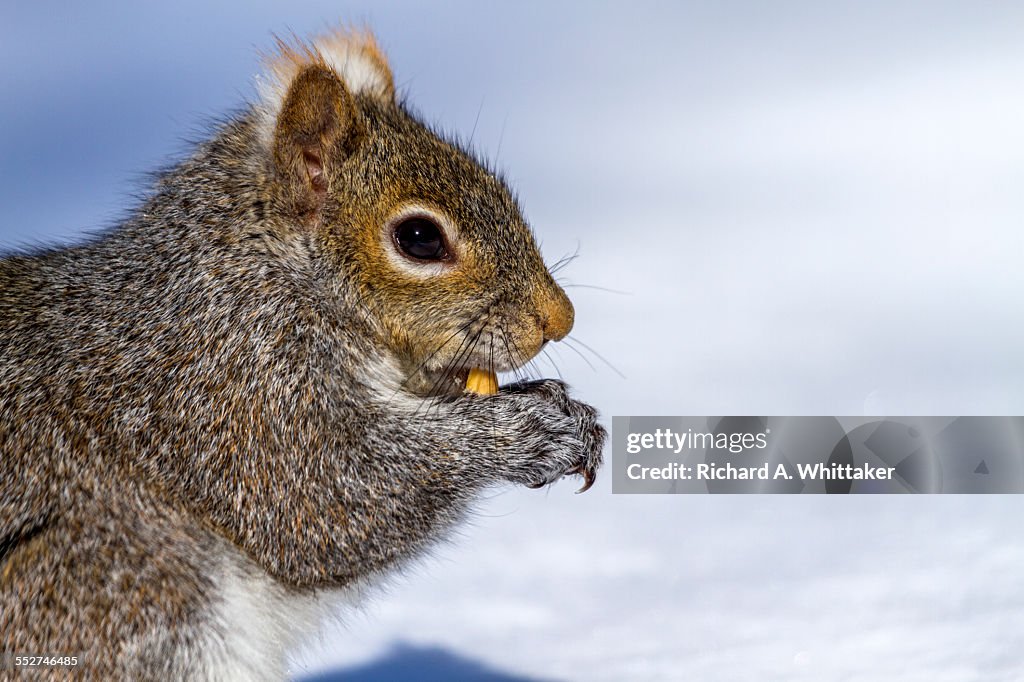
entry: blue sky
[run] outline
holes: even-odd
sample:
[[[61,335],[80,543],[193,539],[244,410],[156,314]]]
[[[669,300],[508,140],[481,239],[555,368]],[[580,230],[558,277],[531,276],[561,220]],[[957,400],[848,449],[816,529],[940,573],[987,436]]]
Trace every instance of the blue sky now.
[[[1024,282],[1016,257],[1024,245],[1017,218],[1024,211],[1020,76],[1024,67],[1019,8],[948,3],[801,3],[621,4],[462,4],[248,3],[182,3],[9,3],[0,9],[0,93],[0,202],[5,208],[0,245],[69,240],[117,221],[144,183],[145,174],[183,152],[209,121],[252,96],[258,49],[271,43],[271,32],[309,34],[341,18],[373,25],[389,54],[399,85],[428,120],[468,138],[508,173],[552,261],[579,247],[581,255],[566,276],[576,283],[626,290],[627,296],[576,288],[577,338],[595,348],[630,379],[627,384],[605,369],[593,373],[571,349],[556,350],[559,366],[615,413],[1014,413],[1024,408],[1024,323],[1013,313]],[[664,386],[686,387],[666,396]]]
[[[219,3],[186,1],[177,3],[6,3],[0,6],[0,192],[0,247],[74,240],[113,223],[131,205],[145,175],[181,153],[212,119],[252,96],[258,48],[270,46],[272,32],[309,34],[339,19],[371,24],[389,55],[398,84],[427,120],[467,138],[508,173],[551,262],[578,248],[581,254],[566,274],[571,282],[624,291],[570,288],[578,311],[575,338],[600,352],[624,377],[562,345],[553,352],[561,373],[606,414],[1020,414],[1024,409],[1024,267],[1024,125],[1024,6],[1011,3],[895,2],[859,3]],[[907,612],[934,626],[928,633],[954,647],[976,604],[1020,604],[1019,590],[992,577],[1023,556],[1018,499],[857,502],[612,498],[605,479],[591,494],[574,497],[565,483],[544,496],[515,490],[494,495],[462,538],[370,606],[356,633],[332,630],[304,661],[307,667],[360,660],[398,640],[447,646],[527,674],[620,679],[638,664],[647,678],[682,670],[730,680],[729,628],[747,628],[743,659],[785,676],[825,679],[864,669],[862,659],[820,633],[884,631],[889,639],[860,643],[896,668],[901,645],[927,651],[920,632],[899,626]],[[856,546],[820,538],[809,545],[841,557],[808,570],[785,558],[806,551],[808,540],[778,528],[804,520],[820,535],[859,522]],[[737,587],[758,575],[729,573],[732,564],[777,565],[786,595],[737,603]],[[651,644],[589,669],[544,643],[555,640],[586,650],[607,650],[626,637],[624,622]],[[993,641],[986,670],[1010,670],[994,653],[1022,629],[1011,611],[1000,611],[1002,629],[979,629],[974,651]],[[1003,552],[979,568],[960,555],[945,573],[933,566],[954,536],[985,553],[996,545]],[[672,649],[691,629],[673,619],[719,612],[735,620],[705,624],[702,653]],[[538,655],[532,664],[508,653],[501,640],[513,631]],[[466,595],[483,572],[496,609],[487,612]],[[887,566],[905,566],[910,593],[886,591]],[[688,539],[733,535],[720,552],[691,550]],[[847,615],[816,615],[816,598],[839,599]],[[657,575],[676,586],[659,606]],[[592,588],[606,600],[604,610],[584,606]],[[934,656],[932,673],[963,672]],[[867,601],[845,600],[846,590],[866,590]],[[574,566],[591,582],[575,583],[565,573]],[[641,607],[627,596],[646,580]],[[493,633],[478,622],[500,610]],[[896,520],[916,530],[898,534]],[[545,527],[543,542],[527,532]]]

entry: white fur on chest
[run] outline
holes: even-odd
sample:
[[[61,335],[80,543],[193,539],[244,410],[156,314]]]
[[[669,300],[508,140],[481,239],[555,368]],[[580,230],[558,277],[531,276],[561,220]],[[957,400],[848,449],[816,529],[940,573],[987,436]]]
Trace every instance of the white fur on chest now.
[[[208,612],[197,662],[203,677],[213,680],[282,680],[288,678],[287,655],[316,632],[327,617],[338,617],[342,610],[355,604],[359,596],[358,588],[298,593],[284,588],[265,573],[254,562],[235,550],[223,559],[220,571],[214,577],[216,591]]]

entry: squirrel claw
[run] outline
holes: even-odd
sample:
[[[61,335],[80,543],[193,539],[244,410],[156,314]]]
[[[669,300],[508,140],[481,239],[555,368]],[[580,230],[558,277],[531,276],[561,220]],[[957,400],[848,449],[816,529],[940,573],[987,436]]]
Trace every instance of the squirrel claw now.
[[[576,491],[576,494],[584,493],[591,488],[596,480],[596,476],[594,472],[589,470],[583,470],[582,472],[578,466],[577,468],[567,473],[573,473],[582,475],[584,479],[584,483],[582,487]]]
[[[584,485],[574,493],[578,494],[585,492],[591,488],[596,480],[596,474],[592,471],[586,470],[581,466],[577,466],[565,472],[562,476],[577,475],[584,477]],[[525,484],[527,488],[534,489],[538,489],[555,481],[541,481],[541,482]]]

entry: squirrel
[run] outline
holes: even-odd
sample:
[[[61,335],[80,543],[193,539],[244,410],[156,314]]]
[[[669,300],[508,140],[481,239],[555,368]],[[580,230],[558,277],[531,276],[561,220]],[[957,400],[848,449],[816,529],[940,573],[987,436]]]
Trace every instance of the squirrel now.
[[[469,372],[513,372],[573,327],[574,308],[547,268],[516,200],[503,179],[456,142],[429,128],[398,95],[387,59],[370,32],[341,29],[308,41],[277,41],[254,99],[157,180],[143,204],[118,226],[76,246],[12,253],[0,260],[0,653],[78,655],[72,674],[90,679],[279,679],[287,674],[284,651],[319,624],[319,615],[430,548],[467,513],[479,491],[501,482],[541,487],[572,473],[590,487],[601,464],[606,433],[593,408],[570,397],[566,384],[556,380],[516,381],[488,395],[464,391]]]

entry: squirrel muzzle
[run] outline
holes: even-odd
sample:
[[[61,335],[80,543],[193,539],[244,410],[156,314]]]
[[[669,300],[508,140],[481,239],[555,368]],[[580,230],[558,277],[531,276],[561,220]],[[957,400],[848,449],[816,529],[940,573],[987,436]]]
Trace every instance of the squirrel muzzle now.
[[[574,324],[574,307],[562,288],[552,281],[538,296],[538,311],[542,329],[543,341],[559,341],[569,334]]]
[[[541,335],[537,351],[548,341],[559,341],[571,331],[574,320],[574,308],[564,291],[552,281],[538,296],[537,306]],[[498,393],[498,381],[494,370],[473,367],[469,370],[464,389],[470,393],[485,395]]]

